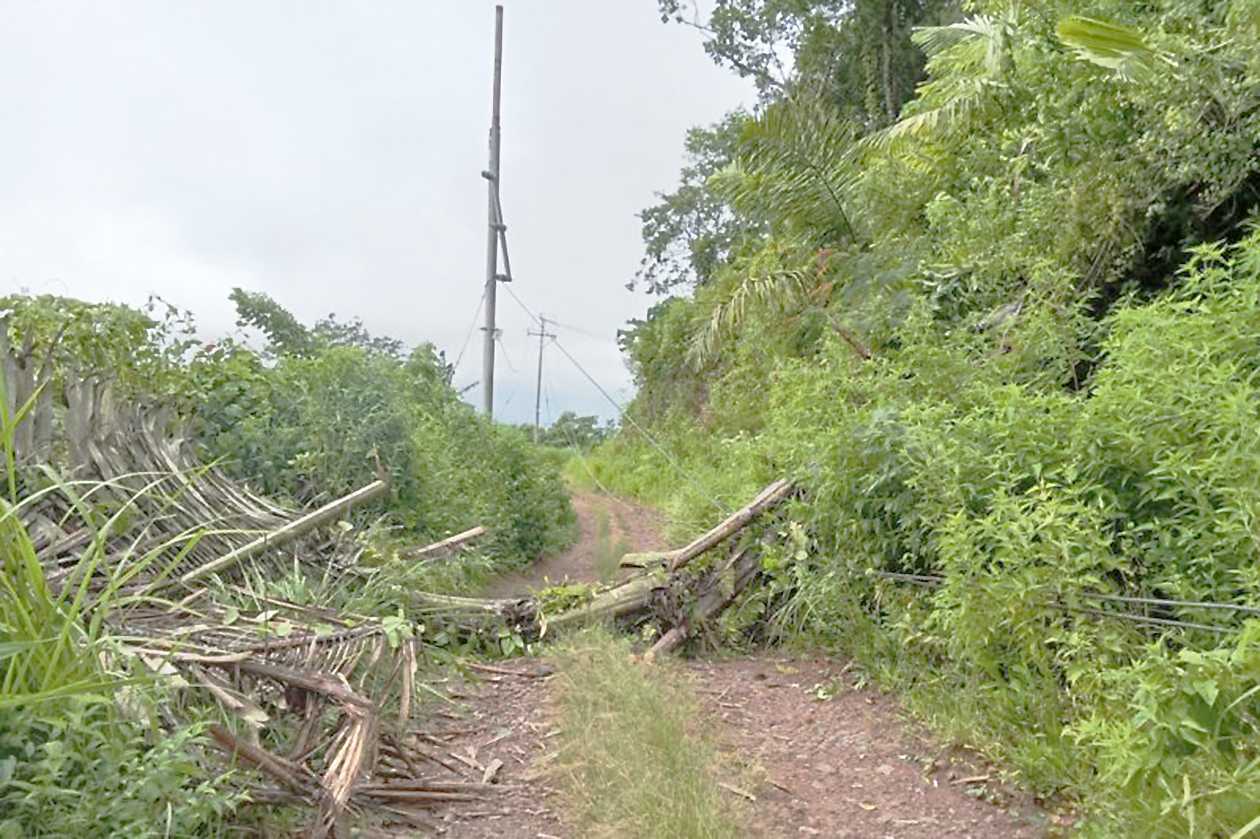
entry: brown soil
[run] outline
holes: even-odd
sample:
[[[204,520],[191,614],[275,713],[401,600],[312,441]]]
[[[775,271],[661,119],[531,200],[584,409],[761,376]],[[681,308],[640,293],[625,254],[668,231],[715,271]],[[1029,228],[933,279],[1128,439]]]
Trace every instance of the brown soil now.
[[[599,581],[597,560],[601,552],[617,553],[618,546],[623,546],[625,552],[661,549],[666,547],[660,535],[664,526],[659,514],[645,507],[604,494],[577,492],[571,500],[578,520],[579,536],[574,545],[559,555],[542,559],[527,569],[498,578],[485,589],[484,597],[508,597],[546,586],[568,582],[591,583]],[[601,525],[607,528],[607,536],[601,537]]]
[[[987,839],[1058,836],[1065,830],[1026,794],[1001,783],[996,772],[969,753],[939,746],[903,717],[895,701],[871,688],[854,686],[854,675],[842,660],[765,655],[687,663],[703,712],[699,725],[719,742],[730,776],[720,779],[732,797],[732,807],[745,817],[748,837],[851,837],[855,839],[962,837]],[[494,779],[499,789],[482,800],[454,804],[439,814],[441,833],[446,836],[551,839],[575,836],[560,817],[561,802],[551,787],[556,723],[549,712],[548,666],[536,660],[496,664],[500,672],[471,671],[466,679],[444,688],[455,704],[439,706],[430,747],[447,761],[450,779],[481,781],[484,767],[503,762]],[[564,553],[497,582],[488,593],[505,596],[564,581],[595,581],[600,519],[607,520],[612,542],[637,551],[663,548],[659,517],[649,510],[603,495],[581,494],[573,499],[582,532],[578,544]]]
[[[902,717],[895,700],[871,688],[857,688],[844,662],[819,657],[799,658],[766,655],[750,658],[692,662],[687,664],[705,712],[732,767],[748,767],[755,784],[743,791],[757,798],[749,809],[748,837],[818,836],[855,839],[937,837],[1042,837],[1050,835],[1051,822],[1027,794],[1001,784],[996,771],[964,751],[940,747]]]
[[[430,767],[440,779],[479,783],[497,763],[492,781],[496,788],[478,800],[454,803],[440,813],[436,832],[444,836],[489,839],[569,837],[557,813],[555,792],[548,784],[548,766],[554,754],[551,744],[556,730],[548,714],[547,668],[535,661],[518,661],[494,666],[500,673],[474,672],[444,692],[458,703],[438,710],[440,725],[435,725],[427,748],[447,765]]]

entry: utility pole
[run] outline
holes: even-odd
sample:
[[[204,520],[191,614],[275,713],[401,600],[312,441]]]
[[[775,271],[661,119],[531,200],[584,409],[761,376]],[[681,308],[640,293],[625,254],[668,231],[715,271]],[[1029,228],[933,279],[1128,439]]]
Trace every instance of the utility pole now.
[[[485,316],[483,352],[484,412],[488,420],[493,418],[496,323],[497,260],[499,240],[502,234],[503,225],[499,210],[500,144],[500,112],[502,57],[503,5],[497,5],[495,15],[495,38],[491,127],[489,134],[489,169],[482,174],[488,180],[488,226],[485,289]]]
[[[538,335],[539,339],[535,415],[534,436],[534,442],[538,444],[540,435],[540,413],[544,342],[546,338],[556,338],[556,334],[548,333],[546,329],[548,318],[539,315],[540,327],[538,332],[530,331],[526,333],[530,336]]]

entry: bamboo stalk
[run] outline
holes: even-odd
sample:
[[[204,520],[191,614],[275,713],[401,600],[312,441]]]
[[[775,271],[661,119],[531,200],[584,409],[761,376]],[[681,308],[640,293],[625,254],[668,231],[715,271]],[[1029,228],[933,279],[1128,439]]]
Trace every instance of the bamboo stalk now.
[[[385,481],[377,480],[366,486],[328,504],[221,556],[216,559],[186,573],[179,578],[179,583],[186,585],[236,564],[266,549],[289,542],[339,517],[356,504],[371,501],[383,494],[388,487]]]
[[[409,558],[417,558],[460,547],[464,544],[485,534],[488,530],[483,526],[477,526],[448,538],[406,553]]]
[[[658,564],[665,564],[671,572],[682,568],[692,560],[741,530],[761,514],[784,500],[793,490],[793,484],[783,478],[767,486],[747,505],[684,547],[670,551],[629,554],[624,557],[621,564],[630,567],[648,567]]]

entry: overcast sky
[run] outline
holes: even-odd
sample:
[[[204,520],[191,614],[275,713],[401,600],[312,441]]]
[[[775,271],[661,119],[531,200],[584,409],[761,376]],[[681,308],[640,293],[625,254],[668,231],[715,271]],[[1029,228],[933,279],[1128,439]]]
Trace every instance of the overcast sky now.
[[[227,296],[233,285],[269,293],[308,323],[330,312],[361,317],[371,332],[436,344],[456,359],[474,318],[484,280],[486,139],[489,120],[494,3],[489,0],[408,0],[404,2],[141,2],[0,0],[0,94],[5,116],[0,133],[0,288],[139,304],[152,292],[195,312],[207,336],[232,331],[234,318]],[[660,24],[654,0],[506,0],[505,21],[502,187],[516,293],[533,309],[581,330],[559,327],[560,340],[621,400],[631,396],[630,380],[615,344],[615,330],[654,301],[624,288],[642,253],[637,212],[677,181],[684,131],[754,99],[750,86],[709,63],[693,30]],[[528,318],[508,295],[499,293],[501,341],[495,413],[508,421],[532,420],[536,342],[526,337]],[[553,347],[545,362],[552,417],[566,409],[609,416],[609,405]],[[474,332],[455,377],[459,387],[480,379],[481,335]]]

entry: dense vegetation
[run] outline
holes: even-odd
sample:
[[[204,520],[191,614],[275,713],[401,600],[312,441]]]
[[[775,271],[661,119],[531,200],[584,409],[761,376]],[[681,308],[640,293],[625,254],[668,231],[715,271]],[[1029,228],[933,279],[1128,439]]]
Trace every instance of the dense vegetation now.
[[[256,352],[240,339],[203,343],[188,315],[155,300],[148,311],[48,297],[0,298],[7,340],[29,358],[45,359],[57,392],[71,376],[96,375],[110,379],[116,398],[168,407],[201,443],[204,456],[270,494],[296,504],[316,504],[347,493],[386,473],[392,483],[387,500],[343,522],[342,538],[357,540],[359,561],[350,574],[294,564],[270,576],[247,572],[237,586],[215,585],[218,606],[246,615],[265,599],[383,620],[399,638],[423,631],[411,597],[416,590],[468,589],[491,573],[532,560],[569,540],[574,522],[557,466],[518,429],[491,425],[458,400],[444,359],[428,344],[406,353],[398,342],[369,336],[358,323],[328,319],[308,328],[265,296],[235,293],[241,325],[261,330],[266,347]],[[168,665],[161,680],[123,651],[107,624],[123,581],[153,558],[116,552],[106,536],[129,531],[127,506],[89,500],[93,490],[51,470],[14,464],[14,429],[28,407],[10,404],[0,375],[0,772],[0,837],[91,835],[170,836],[211,835],[244,828],[254,815],[235,811],[244,803],[243,787],[230,773],[209,777],[203,725],[218,716],[189,697]],[[70,577],[77,584],[50,586],[23,521],[28,506],[49,490],[84,498],[69,528],[93,533]],[[479,524],[490,529],[479,550],[440,564],[408,559],[398,551]],[[456,641],[429,633],[427,649],[441,653]],[[103,589],[88,591],[93,573],[107,575]],[[286,814],[268,811],[269,831]]]
[[[669,507],[684,530],[712,520],[784,471],[804,490],[786,532],[801,560],[727,622],[733,638],[766,615],[777,637],[817,639],[849,652],[945,731],[998,755],[1038,792],[1075,799],[1097,835],[1242,836],[1260,824],[1260,623],[1221,609],[1097,600],[1099,594],[1260,606],[1256,520],[1260,512],[1260,233],[1254,224],[1260,197],[1260,4],[1253,2],[1075,0],[962,2],[720,0],[703,26],[714,60],[757,80],[763,97],[754,111],[690,133],[681,185],[643,214],[647,253],[637,281],[665,298],[621,336],[640,388],[631,413],[670,452],[667,458],[629,423],[593,459],[598,479]],[[662,17],[697,23],[691,3],[661,0]],[[1118,614],[1226,628],[1221,631],[1116,618]],[[917,585],[879,575],[912,574]]]

